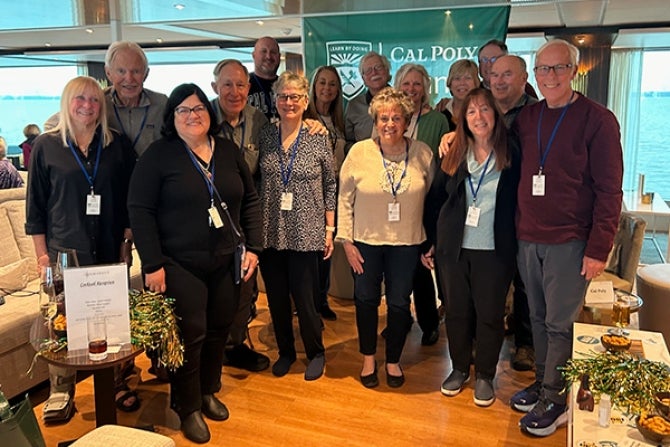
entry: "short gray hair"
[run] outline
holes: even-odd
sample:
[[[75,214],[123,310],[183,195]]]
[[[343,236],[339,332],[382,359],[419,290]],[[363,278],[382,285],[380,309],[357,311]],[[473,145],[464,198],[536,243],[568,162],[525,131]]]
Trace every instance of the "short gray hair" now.
[[[109,46],[105,56],[105,66],[111,68],[111,66],[119,52],[126,50],[134,52],[142,59],[144,66],[145,70],[145,74],[148,73],[149,68],[148,65],[148,60],[145,53],[142,49],[137,43],[129,41],[116,41]]]
[[[558,45],[565,47],[569,52],[570,58],[570,62],[576,69],[579,62],[579,49],[575,46],[567,41],[560,38],[557,38],[550,40],[544,44],[537,50],[536,55],[536,60],[540,55],[540,54],[550,47]]]

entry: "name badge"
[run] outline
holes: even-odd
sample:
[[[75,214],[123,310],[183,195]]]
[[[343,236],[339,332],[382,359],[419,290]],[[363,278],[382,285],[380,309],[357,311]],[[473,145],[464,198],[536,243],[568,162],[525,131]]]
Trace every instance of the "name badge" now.
[[[285,211],[291,211],[293,207],[292,208],[293,202],[293,194],[290,192],[283,192],[281,196],[280,210]]]
[[[391,222],[395,222],[400,221],[400,204],[396,202],[392,202],[388,204],[388,221]]]
[[[221,218],[220,214],[215,206],[213,206],[208,209],[210,224],[210,226],[214,226],[216,228],[222,228],[223,226],[223,222]]]
[[[480,216],[481,209],[473,205],[471,205],[468,209],[465,225],[472,227],[477,227]]]
[[[532,196],[545,196],[545,176],[542,174],[533,175],[532,182]]]
[[[100,215],[101,210],[100,205],[101,207],[101,196],[96,194],[88,194],[86,201],[86,215]]]

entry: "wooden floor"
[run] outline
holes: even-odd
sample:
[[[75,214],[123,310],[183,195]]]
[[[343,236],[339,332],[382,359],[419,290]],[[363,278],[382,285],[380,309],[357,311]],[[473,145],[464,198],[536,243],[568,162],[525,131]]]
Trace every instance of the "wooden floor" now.
[[[521,433],[517,425],[521,414],[511,410],[507,403],[513,392],[533,381],[533,374],[516,372],[509,367],[509,340],[503,347],[496,382],[497,401],[490,408],[478,408],[473,402],[473,381],[457,396],[449,398],[440,394],[440,385],[451,368],[443,327],[439,343],[428,348],[420,345],[421,332],[415,323],[405,348],[402,363],[407,381],[401,389],[390,389],[385,382],[385,375],[380,371],[380,386],[372,390],[364,388],[358,380],[361,364],[356,335],[353,301],[331,299],[331,305],[338,315],[337,322],[325,322],[324,339],[326,346],[327,368],[323,378],[307,383],[303,378],[306,363],[300,342],[298,342],[299,357],[287,377],[277,378],[268,371],[252,373],[232,368],[224,368],[223,389],[217,396],[229,407],[231,418],[223,422],[207,421],[213,436],[209,445],[218,446],[464,446],[566,446],[566,429],[562,428],[549,438],[534,438]],[[153,425],[157,432],[173,438],[178,446],[195,445],[181,435],[177,416],[168,407],[168,385],[155,381],[147,371],[150,362],[142,354],[136,361],[141,374],[136,378],[142,403],[140,410],[130,414],[118,412],[119,423],[128,426]],[[66,425],[41,427],[48,447],[56,447],[59,442],[79,437],[95,427],[91,376],[77,384],[76,403],[79,412]],[[277,353],[265,298],[261,294],[258,317],[251,325],[251,337],[256,348],[276,361]],[[42,403],[34,408],[41,423]],[[383,353],[383,345],[379,344],[378,353]]]

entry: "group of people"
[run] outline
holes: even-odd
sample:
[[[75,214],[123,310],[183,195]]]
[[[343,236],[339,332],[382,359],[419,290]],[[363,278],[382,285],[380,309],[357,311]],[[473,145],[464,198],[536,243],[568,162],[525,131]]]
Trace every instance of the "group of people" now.
[[[383,281],[387,309],[384,362],[387,386],[397,388],[405,384],[401,355],[413,321],[410,307],[412,296],[424,346],[439,340],[438,295],[446,310],[446,326],[453,369],[440,388],[447,397],[458,394],[470,377],[470,364],[475,363],[475,404],[486,407],[495,401],[494,377],[504,334],[505,298],[513,279],[525,317],[514,317],[527,334],[516,337],[527,354],[518,369],[536,368],[536,382],[512,397],[513,408],[530,412],[520,421],[523,429],[537,435],[551,434],[566,416],[559,367],[569,358],[571,331],[588,281],[603,270],[618,221],[622,167],[617,121],[613,114],[570,88],[578,64],[578,50],[563,40],[552,40],[538,50],[534,72],[545,101],[537,102],[528,92],[525,60],[507,53],[503,42],[491,41],[480,48],[479,67],[467,59],[452,64],[447,81],[453,98],[431,108],[429,74],[422,65],[406,64],[398,69],[393,87],[387,58],[372,51],[363,57],[358,68],[368,90],[343,107],[341,80],[335,67],[318,67],[311,82],[290,70],[278,76],[279,46],[267,36],[255,42],[253,74],[237,60],[227,59],[216,64],[212,86],[217,97],[211,101],[196,84],[179,84],[168,97],[144,88],[149,63],[139,45],[115,41],[106,52],[105,71],[112,85],[103,91],[93,78],[77,77],[65,85],[56,127],[32,141],[26,231],[33,238],[39,266],[47,266],[61,249],[76,249],[80,265],[128,261],[133,242],[140,256],[146,289],[173,297],[184,349],[184,365],[168,373],[172,409],[179,415],[184,436],[197,443],[209,442],[210,433],[205,419],[226,420],[230,412],[215,394],[220,390],[222,364],[259,372],[270,367],[269,358],[245,345],[246,327],[255,314],[256,277],[260,262],[279,355],[271,370],[277,378],[288,374],[297,358],[293,329],[294,308],[308,361],[304,380],[316,380],[324,374],[326,362],[322,319],[336,319],[326,300],[334,241],[341,242],[352,273],[363,387],[379,386],[377,350]],[[53,370],[49,402],[72,404],[74,372]],[[128,412],[137,409],[140,397],[124,383],[128,368],[117,370],[117,405]]]

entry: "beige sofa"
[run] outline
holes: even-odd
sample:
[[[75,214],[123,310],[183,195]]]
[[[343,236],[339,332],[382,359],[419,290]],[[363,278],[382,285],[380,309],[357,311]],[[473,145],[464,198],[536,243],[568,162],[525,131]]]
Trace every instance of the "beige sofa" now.
[[[10,398],[22,393],[48,378],[46,363],[39,361],[36,365],[31,376],[25,375],[36,353],[30,343],[30,329],[33,323],[38,317],[37,293],[39,289],[39,283],[34,250],[31,238],[25,234],[25,201],[26,191],[25,187],[5,190],[0,190],[0,286],[6,302],[0,306],[0,384],[5,395]]]

